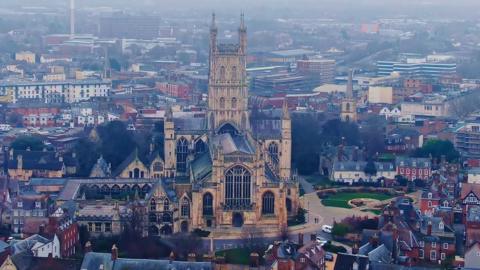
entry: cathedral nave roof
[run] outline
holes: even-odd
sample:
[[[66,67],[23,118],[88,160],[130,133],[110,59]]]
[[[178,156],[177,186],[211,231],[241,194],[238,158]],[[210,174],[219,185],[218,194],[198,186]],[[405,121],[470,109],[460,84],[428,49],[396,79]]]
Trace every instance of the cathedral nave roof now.
[[[220,134],[215,136],[212,140],[213,145],[217,146],[221,146],[224,154],[229,154],[237,152],[248,154],[254,154],[255,152],[254,147],[250,143],[245,136],[239,135],[233,135],[233,136],[229,133]]]

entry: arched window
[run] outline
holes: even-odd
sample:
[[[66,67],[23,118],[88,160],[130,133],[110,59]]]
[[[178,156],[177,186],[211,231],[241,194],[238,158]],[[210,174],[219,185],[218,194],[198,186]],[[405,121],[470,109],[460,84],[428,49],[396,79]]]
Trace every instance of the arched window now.
[[[171,215],[168,213],[163,213],[162,218],[162,222],[167,223],[171,223],[172,221]]]
[[[250,205],[251,198],[251,175],[248,170],[241,166],[236,166],[226,171],[225,176],[226,183],[225,186],[225,203],[228,207],[233,208],[243,208]]]
[[[188,199],[187,198],[183,198],[181,206],[181,216],[184,217],[190,217],[190,203]]]
[[[156,161],[153,165],[153,171],[158,172],[164,171],[163,170],[163,166],[162,162],[157,161],[157,163]]]
[[[220,99],[220,108],[223,109],[225,108],[225,99],[226,98],[222,97]]]
[[[274,195],[272,192],[268,191],[264,193],[262,199],[262,214],[266,215],[270,214],[274,214],[274,199],[275,201]]]
[[[204,141],[202,140],[198,140],[195,144],[195,153],[200,154],[206,152],[206,147],[207,147]]]
[[[150,204],[150,211],[156,211],[156,201],[153,199],[151,199]]]
[[[135,168],[133,171],[133,178],[137,179],[140,178],[140,170],[139,168]]]
[[[188,143],[186,139],[182,137],[181,139],[177,141],[176,151],[176,155],[177,161],[176,160],[177,171],[182,173],[186,172],[187,167],[186,164],[188,153]]]
[[[155,213],[150,213],[149,216],[149,222],[156,223],[157,221],[157,217]]]
[[[235,66],[233,66],[232,69],[231,73],[232,71],[231,77],[232,81],[233,81],[237,80],[237,67]]]
[[[212,216],[213,214],[213,197],[210,192],[203,195],[203,216]]]
[[[220,80],[224,81],[226,78],[226,71],[224,66],[221,66],[220,69]]]
[[[236,109],[237,105],[237,100],[234,96],[231,101],[232,102],[231,107],[232,105],[232,109]]]
[[[276,165],[279,163],[279,153],[278,144],[274,142],[271,142],[268,146],[268,150],[269,156],[273,164]]]
[[[346,103],[346,111],[349,112],[350,110],[350,103]]]
[[[167,199],[165,199],[163,203],[163,211],[169,211],[169,200]]]
[[[292,202],[290,198],[286,198],[286,209],[289,214],[292,210]]]

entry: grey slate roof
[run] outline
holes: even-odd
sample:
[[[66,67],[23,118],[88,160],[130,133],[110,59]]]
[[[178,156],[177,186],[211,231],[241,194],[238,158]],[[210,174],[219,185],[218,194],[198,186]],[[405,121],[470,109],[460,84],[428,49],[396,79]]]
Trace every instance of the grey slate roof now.
[[[224,154],[228,154],[232,153],[239,152],[247,154],[255,154],[254,148],[250,144],[246,138],[246,137],[239,135],[232,136],[232,135],[228,133],[224,133],[213,137],[212,140],[212,144],[218,146],[222,146]]]
[[[194,181],[198,181],[202,180],[209,175],[212,171],[212,161],[209,152],[205,152],[199,156],[191,162],[191,170],[193,178]]]
[[[90,252],[85,255],[81,268],[83,270],[96,270],[101,269],[100,266],[103,265],[103,269],[114,270],[124,270],[128,269],[137,270],[186,270],[206,270],[213,269],[212,264],[208,262],[189,262],[179,261],[161,260],[139,259],[133,259],[119,258],[114,261],[111,260],[111,253],[104,253]]]
[[[194,133],[204,133],[206,130],[206,119],[202,117],[203,118],[197,117],[183,117],[179,118],[175,118],[173,119],[175,131],[180,134],[184,133],[181,131],[185,131],[189,134],[193,132]]]

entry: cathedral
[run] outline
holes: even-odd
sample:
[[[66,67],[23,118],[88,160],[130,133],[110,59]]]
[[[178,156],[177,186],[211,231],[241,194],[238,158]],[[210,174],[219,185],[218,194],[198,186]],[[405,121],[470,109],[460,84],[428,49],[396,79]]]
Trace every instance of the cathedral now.
[[[290,216],[295,216],[299,207],[299,191],[298,184],[292,176],[291,159],[292,136],[291,131],[291,121],[286,101],[277,117],[254,117],[249,110],[246,67],[247,33],[242,14],[238,32],[238,44],[224,44],[217,41],[217,28],[213,14],[210,31],[209,82],[208,93],[208,108],[205,117],[187,117],[183,114],[174,114],[171,109],[167,109],[164,120],[164,160],[161,166],[162,171],[155,174],[161,178],[174,179],[171,187],[160,180],[146,198],[149,223],[148,230],[150,234],[164,234],[181,231],[189,231],[199,228],[224,234],[235,232],[239,228],[251,227],[263,231],[281,233],[287,226],[287,221]],[[131,175],[137,169],[146,176],[157,178],[151,171],[155,162],[160,162],[159,155],[154,155],[157,161],[149,162],[133,157],[131,164],[123,167],[119,175]]]

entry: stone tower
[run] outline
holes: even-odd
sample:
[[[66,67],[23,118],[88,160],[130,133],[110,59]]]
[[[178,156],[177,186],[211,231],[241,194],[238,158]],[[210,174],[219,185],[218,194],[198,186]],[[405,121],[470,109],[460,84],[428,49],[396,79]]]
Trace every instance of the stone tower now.
[[[291,175],[291,150],[292,146],[291,123],[291,119],[286,98],[283,105],[282,115],[281,128],[281,150],[282,154],[280,157],[280,178],[285,179],[290,179]]]
[[[208,129],[216,133],[223,133],[222,128],[227,126],[232,127],[239,132],[249,131],[248,98],[248,93],[246,75],[246,49],[247,41],[246,30],[243,13],[241,16],[240,26],[238,30],[238,44],[219,44],[217,41],[217,35],[218,31],[215,20],[215,14],[213,14],[210,32],[210,53],[208,101]]]
[[[356,105],[356,101],[353,96],[353,70],[349,70],[348,79],[345,98],[343,100],[341,106],[341,112],[340,116],[342,121],[349,122],[356,122],[357,120]]]

